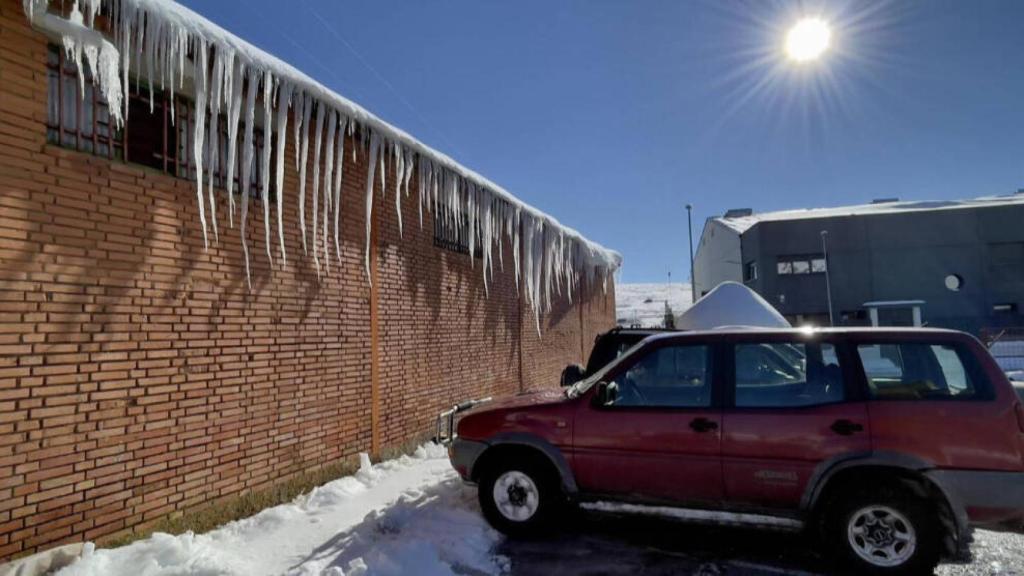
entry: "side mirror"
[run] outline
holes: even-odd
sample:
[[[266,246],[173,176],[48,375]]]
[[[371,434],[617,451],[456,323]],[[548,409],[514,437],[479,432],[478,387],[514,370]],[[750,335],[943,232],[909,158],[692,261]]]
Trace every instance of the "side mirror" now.
[[[607,406],[612,405],[618,400],[618,385],[613,382],[608,382],[602,381],[597,383],[594,399],[595,406]]]
[[[561,387],[567,387],[572,385],[581,380],[585,377],[584,368],[578,364],[574,364],[566,366],[561,375],[561,379],[560,383]]]

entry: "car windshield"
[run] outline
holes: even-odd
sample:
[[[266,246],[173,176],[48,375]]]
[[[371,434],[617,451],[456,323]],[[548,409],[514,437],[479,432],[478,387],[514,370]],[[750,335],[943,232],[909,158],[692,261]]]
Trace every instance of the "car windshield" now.
[[[644,338],[621,353],[616,358],[594,373],[566,389],[566,396],[569,398],[575,398],[584,393],[597,382],[598,382],[613,368],[635,353],[646,342],[647,338]]]

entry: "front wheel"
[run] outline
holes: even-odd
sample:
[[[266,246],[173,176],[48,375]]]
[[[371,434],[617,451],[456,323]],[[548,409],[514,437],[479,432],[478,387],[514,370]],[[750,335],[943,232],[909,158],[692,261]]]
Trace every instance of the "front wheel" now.
[[[931,574],[938,562],[941,546],[939,523],[933,508],[925,501],[904,491],[881,487],[874,490],[862,492],[840,499],[826,527],[828,537],[840,558],[858,574],[883,574],[890,575]]]
[[[501,463],[484,473],[479,486],[479,501],[485,517],[494,528],[510,536],[526,536],[533,535],[547,528],[561,497],[556,480],[547,468],[532,461]]]

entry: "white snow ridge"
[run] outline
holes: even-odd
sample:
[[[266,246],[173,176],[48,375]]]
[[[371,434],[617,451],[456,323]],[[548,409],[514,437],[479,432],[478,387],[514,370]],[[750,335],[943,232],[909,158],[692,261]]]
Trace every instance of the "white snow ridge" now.
[[[542,212],[522,202],[501,187],[383,121],[284,62],[233,35],[194,12],[169,0],[92,0],[72,3],[69,19],[48,11],[50,0],[23,0],[24,11],[35,26],[61,36],[67,54],[79,64],[80,82],[84,82],[81,65],[84,57],[118,127],[123,124],[129,107],[125,95],[129,71],[172,93],[191,84],[198,117],[192,144],[197,167],[196,198],[205,246],[209,244],[207,213],[217,238],[216,197],[203,195],[203,166],[213,167],[217,148],[213,138],[204,138],[205,108],[215,120],[223,108],[228,120],[228,214],[232,226],[234,219],[233,179],[236,160],[241,153],[241,237],[248,282],[250,257],[246,239],[250,177],[256,161],[264,177],[260,193],[264,200],[264,242],[269,263],[274,266],[268,181],[273,173],[280,188],[283,176],[288,107],[293,113],[294,138],[300,182],[298,193],[299,224],[304,252],[312,250],[318,274],[329,272],[331,223],[337,253],[339,197],[343,176],[341,162],[345,136],[358,136],[358,157],[365,158],[369,168],[365,188],[367,277],[369,273],[369,229],[375,190],[395,196],[401,230],[400,198],[408,193],[412,174],[416,172],[421,227],[424,206],[447,227],[465,231],[471,253],[478,242],[484,259],[480,270],[486,286],[493,274],[492,247],[502,248],[502,232],[513,246],[517,277],[525,275],[526,300],[538,317],[550,310],[552,294],[571,296],[581,282],[599,281],[603,286],[620,265],[622,256],[591,241]],[[278,153],[272,158],[270,145],[256,158],[252,133],[259,106],[265,134],[277,133]],[[313,136],[312,232],[307,234],[306,209],[306,180],[310,132]],[[276,204],[279,263],[285,263],[281,211],[286,202],[280,195]],[[93,28],[95,16],[101,13],[110,21],[111,40]],[[245,122],[243,149],[238,150],[239,119]],[[521,263],[519,252],[521,230],[525,253]],[[389,182],[389,165],[396,176]]]
[[[278,575],[296,576],[419,575],[427,576],[457,574],[496,575],[509,571],[509,560],[492,552],[501,536],[486,524],[478,509],[474,489],[464,486],[449,464],[444,448],[430,444],[420,447],[413,457],[404,456],[372,467],[364,454],[360,472],[317,488],[292,503],[274,507],[201,536],[190,533],[174,536],[162,533],[120,548],[96,549],[90,543],[79,561],[59,572],[57,576],[237,576]]]

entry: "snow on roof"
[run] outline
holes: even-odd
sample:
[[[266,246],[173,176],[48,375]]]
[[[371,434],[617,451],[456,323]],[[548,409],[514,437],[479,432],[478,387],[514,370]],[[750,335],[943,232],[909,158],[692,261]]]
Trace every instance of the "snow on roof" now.
[[[950,210],[1012,205],[1024,205],[1024,194],[1017,193],[1012,195],[979,197],[974,199],[943,201],[895,201],[827,208],[799,209],[750,214],[746,216],[726,217],[717,217],[712,219],[741,234],[760,222],[770,222],[850,216],[862,216],[918,211]]]
[[[682,330],[707,330],[728,327],[790,328],[791,324],[769,303],[751,289],[739,283],[728,281],[720,284],[700,299],[676,320],[676,328]]]
[[[616,316],[618,323],[623,326],[637,326],[647,328],[664,327],[666,302],[675,318],[691,305],[691,288],[689,283],[636,283],[634,284],[617,284],[615,288]]]
[[[245,111],[244,124],[241,224],[247,279],[249,275],[249,251],[244,239],[252,163],[260,162],[265,174],[270,174],[270,147],[258,158],[254,158],[253,129],[259,93],[265,131],[275,130],[282,144],[287,137],[288,107],[292,110],[297,165],[300,172],[300,224],[303,249],[307,248],[305,207],[310,128],[314,127],[312,205],[316,215],[319,202],[321,147],[325,140],[322,245],[318,245],[316,221],[312,227],[312,252],[320,273],[322,248],[324,272],[329,272],[331,244],[327,236],[333,219],[335,257],[340,257],[337,236],[345,136],[360,135],[360,153],[369,153],[366,189],[367,237],[365,257],[368,277],[370,220],[376,183],[382,192],[393,190],[401,232],[401,193],[408,195],[414,166],[418,177],[420,224],[424,207],[449,224],[467,220],[470,252],[479,238],[483,252],[484,287],[493,273],[492,246],[501,250],[503,232],[513,247],[517,284],[524,275],[527,301],[538,315],[550,308],[552,292],[570,295],[579,282],[603,273],[605,282],[621,266],[622,256],[593,242],[549,215],[519,200],[505,189],[386,122],[283,61],[232,34],[193,11],[170,0],[84,0],[73,4],[68,19],[49,11],[49,0],[23,0],[24,11],[34,26],[60,36],[65,49],[78,65],[81,80],[83,56],[95,83],[110,104],[111,117],[120,125],[127,110],[126,92],[129,70],[170,91],[185,89],[185,76],[191,76],[196,108],[208,108],[212,123],[222,111],[229,123],[229,154],[234,161],[241,113]],[[205,157],[208,169],[217,155],[203,147],[205,114],[197,114],[193,143],[197,167],[197,201],[204,239],[208,243],[203,171]],[[273,265],[268,201],[264,203],[266,254]],[[278,190],[283,180],[284,145],[279,146],[275,161]],[[93,27],[97,13],[108,16],[111,39]],[[215,238],[217,231],[215,195],[210,189],[209,206]],[[278,217],[279,259],[286,259],[282,222]],[[228,197],[233,203],[233,161],[229,163]],[[389,188],[385,180],[389,164],[397,176]],[[284,194],[278,194],[276,210],[283,211]],[[265,177],[261,196],[268,198],[268,181]],[[339,170],[332,170],[336,155]]]

